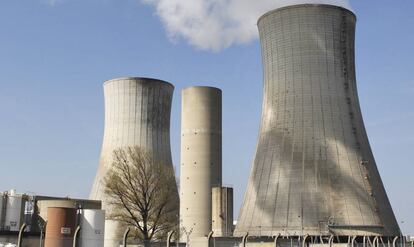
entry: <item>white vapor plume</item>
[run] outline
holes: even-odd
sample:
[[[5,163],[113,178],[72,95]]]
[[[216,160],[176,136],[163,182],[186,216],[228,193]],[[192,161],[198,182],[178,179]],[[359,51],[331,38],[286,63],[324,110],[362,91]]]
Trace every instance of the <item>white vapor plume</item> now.
[[[350,8],[348,0],[140,0],[144,3],[154,6],[157,14],[161,20],[171,40],[175,40],[183,39],[197,48],[204,50],[220,51],[234,44],[244,44],[256,39],[258,35],[256,23],[258,18],[267,11],[284,6],[307,3],[331,4],[347,8]]]

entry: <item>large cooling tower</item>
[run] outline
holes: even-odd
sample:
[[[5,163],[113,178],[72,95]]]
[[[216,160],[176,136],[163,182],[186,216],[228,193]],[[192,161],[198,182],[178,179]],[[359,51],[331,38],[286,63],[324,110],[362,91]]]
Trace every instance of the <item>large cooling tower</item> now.
[[[187,237],[192,238],[208,236],[212,228],[211,222],[212,214],[212,186],[221,186],[222,180],[222,113],[221,109],[222,99],[222,93],[220,89],[209,87],[191,87],[182,91],[181,153],[180,182],[180,227],[182,231],[181,237],[182,241],[187,241]]]
[[[356,85],[354,57],[355,15],[347,9],[328,5],[297,5],[270,11],[259,19],[258,24],[260,34],[264,72],[264,95],[261,125],[255,158],[253,162],[247,189],[234,235],[241,236],[248,232],[250,236],[301,235],[377,235],[392,236],[399,235],[400,231],[384,188],[371,150],[361,114]]]
[[[103,179],[111,167],[113,151],[120,148],[131,146],[139,146],[151,154],[155,160],[164,163],[172,168],[172,163],[170,145],[170,120],[172,97],[174,88],[172,84],[160,80],[144,78],[120,78],[105,82],[104,86],[105,102],[105,125],[103,142],[100,163],[93,187],[89,198],[103,201],[103,209],[106,209],[107,215],[110,215],[111,210],[106,204],[105,200]],[[115,234],[118,229],[117,224],[112,221],[107,220],[105,227],[105,247],[120,246],[115,244],[121,239]]]

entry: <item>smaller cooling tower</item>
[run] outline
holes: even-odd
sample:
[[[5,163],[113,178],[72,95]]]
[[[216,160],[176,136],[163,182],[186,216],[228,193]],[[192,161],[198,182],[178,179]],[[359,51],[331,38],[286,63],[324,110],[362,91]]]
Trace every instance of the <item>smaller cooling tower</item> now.
[[[222,114],[221,106],[222,102],[222,94],[220,89],[209,87],[191,87],[182,90],[181,154],[180,197],[180,227],[183,232],[181,236],[182,241],[186,241],[188,237],[191,238],[203,237],[209,234],[211,230],[211,207],[212,203],[211,190],[213,186],[221,186],[222,176],[221,168],[222,158],[222,135],[221,137],[222,124],[221,120]]]
[[[47,209],[48,220],[46,228],[45,243],[44,247],[72,247],[73,243],[73,238],[76,227],[76,209],[70,208],[54,208],[52,207]]]
[[[111,169],[113,160],[112,158],[114,150],[130,147],[137,146],[148,152],[157,162],[161,162],[173,169],[170,145],[170,122],[171,106],[174,86],[167,82],[155,79],[134,77],[128,77],[109,80],[104,83],[105,107],[105,124],[103,142],[99,166],[91,192],[90,198],[96,200],[102,200],[102,208],[106,210],[108,217],[112,211],[111,207],[107,204],[107,197],[104,192],[105,188],[104,180],[109,170]],[[116,232],[124,232],[115,221],[107,220],[105,228],[105,247],[119,247],[118,241],[123,237]],[[177,199],[173,201],[178,201],[178,193],[176,193]]]

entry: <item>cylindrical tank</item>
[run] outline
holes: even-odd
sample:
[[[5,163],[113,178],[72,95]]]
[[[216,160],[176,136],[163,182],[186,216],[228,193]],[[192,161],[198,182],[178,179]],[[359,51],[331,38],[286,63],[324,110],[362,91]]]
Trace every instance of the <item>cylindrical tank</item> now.
[[[377,235],[394,236],[400,234],[399,228],[375,163],[364,125],[358,98],[355,70],[355,37],[356,15],[347,9],[335,6],[319,4],[305,4],[280,8],[266,13],[258,21],[264,70],[264,92],[262,118],[256,153],[243,203],[235,231],[235,236],[243,236],[248,232],[250,236],[301,235],[313,235],[368,236]]]
[[[23,219],[24,206],[23,205],[23,199],[22,195],[16,194],[15,190],[11,190],[7,195],[5,217],[5,226],[6,230],[15,231],[19,231],[20,229],[21,223]]]
[[[200,86],[187,88],[182,91],[182,110],[181,133],[180,199],[180,227],[185,230],[181,237],[184,242],[187,238],[187,234],[191,233],[190,238],[207,236],[211,230],[211,190],[213,186],[221,186],[222,180],[222,93],[220,89],[211,87],[204,87]]]
[[[114,150],[128,147],[137,146],[152,154],[154,160],[165,164],[173,169],[170,144],[170,119],[172,99],[174,86],[167,82],[155,79],[130,77],[110,80],[104,83],[105,106],[105,124],[103,142],[99,167],[95,178],[90,197],[92,199],[103,201],[103,208],[108,216],[113,212],[107,205],[104,190],[104,185],[103,181],[112,164],[112,156]],[[113,221],[108,220],[105,227],[106,231],[105,236],[105,247],[112,247],[117,246],[122,236],[116,235],[117,232],[109,229],[116,229],[122,231]],[[178,191],[176,194],[177,200],[173,200],[178,202]]]
[[[68,199],[69,200],[41,200],[37,201],[37,205],[38,215],[46,222],[48,219],[48,214],[47,216],[48,210],[48,208],[52,207],[63,208],[76,208],[76,201]]]
[[[80,239],[81,247],[103,247],[104,243],[105,221],[105,210],[81,210],[81,226]]]
[[[77,217],[77,209],[72,208],[50,207],[47,210],[48,221],[46,227],[46,232],[44,246],[47,247],[72,247],[73,243],[73,239],[74,233],[76,229]]]

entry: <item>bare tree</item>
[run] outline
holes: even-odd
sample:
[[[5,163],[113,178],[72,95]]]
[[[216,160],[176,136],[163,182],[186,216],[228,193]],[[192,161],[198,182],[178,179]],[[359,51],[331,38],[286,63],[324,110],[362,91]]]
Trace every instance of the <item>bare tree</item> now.
[[[176,230],[178,223],[178,198],[175,179],[174,172],[171,166],[155,161],[149,154],[138,147],[134,146],[123,149],[114,150],[112,167],[105,179],[105,194],[107,195],[109,204],[112,208],[111,212],[108,216],[109,219],[117,221],[127,226],[132,226],[136,231],[136,235],[140,239],[147,245],[151,240],[164,238],[169,231]]]

